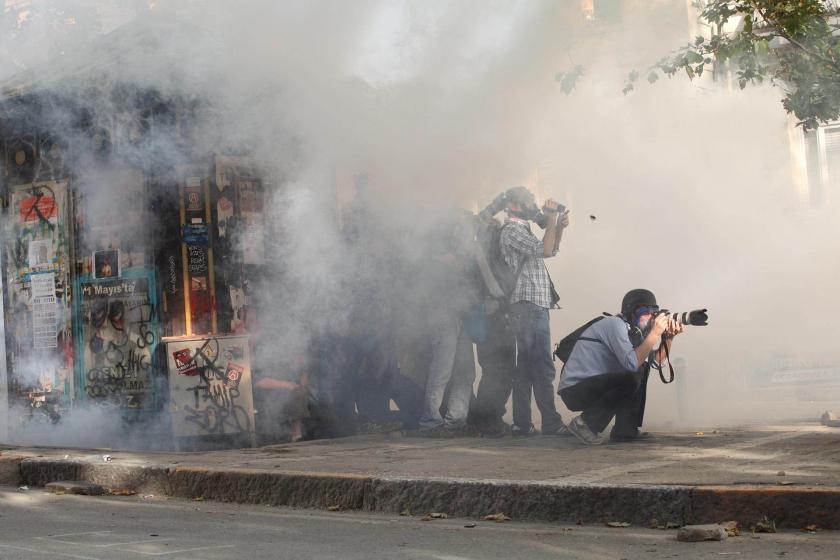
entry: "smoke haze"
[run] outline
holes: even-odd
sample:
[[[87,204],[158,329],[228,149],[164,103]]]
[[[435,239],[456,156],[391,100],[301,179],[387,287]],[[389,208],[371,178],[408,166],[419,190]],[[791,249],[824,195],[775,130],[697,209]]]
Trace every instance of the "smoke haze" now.
[[[275,355],[260,358],[278,363],[301,351],[313,331],[347,320],[340,276],[346,263],[334,222],[336,207],[352,199],[354,175],[368,173],[373,191],[389,209],[394,246],[407,253],[418,249],[403,234],[432,227],[436,213],[454,205],[477,210],[509,186],[524,184],[543,197],[555,197],[571,209],[572,225],[564,236],[559,255],[547,262],[564,308],[551,314],[554,341],[603,311],[617,312],[622,295],[631,288],[648,287],[663,305],[675,311],[710,308],[710,327],[691,327],[675,343],[674,354],[685,359],[678,389],[652,380],[648,424],[705,426],[817,416],[840,397],[837,379],[830,395],[764,385],[754,374],[776,361],[817,367],[840,364],[831,321],[838,306],[838,263],[831,257],[840,227],[835,206],[811,207],[801,201],[794,184],[786,118],[774,89],[725,90],[708,81],[666,80],[626,96],[621,93],[625,73],[655,59],[689,38],[685,2],[660,0],[629,14],[617,30],[585,22],[576,2],[490,1],[228,2],[182,1],[137,2],[128,10],[113,2],[63,2],[68,13],[79,7],[78,32],[41,42],[46,27],[37,24],[13,37],[0,37],[0,79],[26,68],[33,83],[73,83],[73,76],[96,68],[98,94],[85,100],[107,115],[113,87],[126,82],[174,96],[209,100],[194,132],[198,148],[248,154],[269,165],[278,189],[271,202],[275,225],[268,246],[269,260],[283,269],[290,291],[266,285],[258,299],[275,322],[263,334]],[[114,198],[97,190],[101,170],[92,164],[81,178],[89,197],[106,210]],[[162,135],[140,149],[139,157],[187,158]],[[576,64],[584,64],[587,73],[569,96],[562,94],[554,75]],[[127,22],[137,35],[113,35],[113,30]],[[156,41],[131,41],[145,29]],[[105,51],[95,37],[108,32]],[[44,63],[58,54],[61,65]]]

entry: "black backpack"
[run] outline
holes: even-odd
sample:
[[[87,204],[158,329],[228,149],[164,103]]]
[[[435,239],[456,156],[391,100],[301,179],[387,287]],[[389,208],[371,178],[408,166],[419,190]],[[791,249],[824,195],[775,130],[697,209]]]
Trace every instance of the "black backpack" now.
[[[610,315],[604,314],[593,319],[575,330],[558,342],[553,353],[556,359],[560,359],[563,363],[567,362],[573,350],[575,345],[578,340],[585,340],[599,342],[601,341],[598,339],[581,336],[590,326]]]
[[[477,235],[478,247],[477,262],[488,296],[498,301],[502,306],[506,306],[514,290],[524,263],[524,258],[517,269],[513,270],[504,259],[501,252],[500,241],[501,234],[506,225],[494,220],[487,221],[478,219]]]

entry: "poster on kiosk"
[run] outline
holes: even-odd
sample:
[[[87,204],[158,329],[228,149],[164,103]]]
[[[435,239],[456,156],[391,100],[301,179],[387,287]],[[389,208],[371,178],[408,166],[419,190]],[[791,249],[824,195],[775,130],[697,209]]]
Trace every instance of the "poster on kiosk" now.
[[[242,439],[244,443],[253,445],[255,440],[253,399],[251,387],[251,373],[248,338],[241,336],[210,336],[203,338],[167,339],[166,352],[169,363],[170,409],[173,435],[178,443],[180,438],[204,438],[215,436],[224,436]]]

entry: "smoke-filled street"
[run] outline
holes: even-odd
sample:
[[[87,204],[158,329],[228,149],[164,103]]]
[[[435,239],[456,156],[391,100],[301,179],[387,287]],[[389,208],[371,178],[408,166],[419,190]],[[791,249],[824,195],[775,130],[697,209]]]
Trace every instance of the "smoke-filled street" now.
[[[673,547],[738,541],[788,530],[819,539],[839,528],[840,350],[836,340],[840,274],[840,3],[832,0],[282,0],[0,0],[0,480],[15,508],[41,501],[59,525],[63,507],[97,500],[51,498],[41,491],[93,494],[116,508],[120,497],[148,510],[144,495],[407,517],[372,523],[361,557],[416,525],[435,527],[490,516],[503,523],[578,522],[617,530],[652,528]],[[65,528],[32,526],[33,547],[17,541],[0,554],[49,552],[56,534],[103,534],[102,550],[141,536],[119,525],[111,537],[67,518]],[[471,551],[457,526],[428,549],[406,541],[414,556],[450,558],[516,555],[511,541]],[[346,532],[304,531],[292,557],[337,556],[326,544],[348,539],[363,518],[348,516]],[[229,553],[195,544],[220,539],[180,526],[167,545],[200,557]],[[633,557],[594,550],[572,538],[572,557]],[[95,544],[81,541],[64,555],[99,558]],[[253,555],[271,555],[270,536],[259,526]],[[636,546],[617,532],[609,551]],[[125,554],[173,555],[157,545]],[[335,518],[305,514],[316,528]]]

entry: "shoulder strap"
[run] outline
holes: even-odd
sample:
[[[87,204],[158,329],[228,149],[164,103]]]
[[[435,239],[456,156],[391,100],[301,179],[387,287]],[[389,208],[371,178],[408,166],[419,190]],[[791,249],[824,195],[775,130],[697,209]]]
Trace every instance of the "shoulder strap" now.
[[[515,291],[525,263],[526,258],[522,256],[518,265],[512,286],[511,293],[505,295],[508,300]],[[500,227],[499,236],[500,240],[504,228],[511,224],[513,222],[507,222]],[[499,245],[499,251],[501,251],[501,242]]]
[[[666,380],[664,375],[662,371],[662,365],[661,363],[658,371],[661,380],[664,384],[668,384],[674,381],[675,373],[670,359],[670,355],[669,348],[664,337],[663,336],[662,343],[664,345],[666,357],[668,364],[670,376],[670,379]]]

